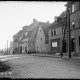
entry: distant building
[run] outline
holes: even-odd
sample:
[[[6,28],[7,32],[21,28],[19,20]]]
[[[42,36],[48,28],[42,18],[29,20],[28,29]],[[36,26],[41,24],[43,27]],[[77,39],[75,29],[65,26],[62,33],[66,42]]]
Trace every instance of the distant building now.
[[[11,41],[10,44],[10,48],[9,51],[10,49],[10,54],[13,54],[13,41]]]
[[[15,54],[19,54],[20,52],[20,50],[21,38],[22,31],[21,30],[13,36],[13,44],[14,42],[13,47],[13,53]]]
[[[49,52],[50,51],[49,38],[48,32],[49,28],[50,24],[51,25],[48,21],[47,23],[41,22],[39,22],[38,27],[36,38],[36,52]]]
[[[26,27],[24,27],[22,28],[26,31],[24,31],[24,35],[22,39],[22,53],[36,52],[35,45],[35,38],[37,30],[38,25],[38,21],[35,19],[33,19],[33,23],[30,25]]]

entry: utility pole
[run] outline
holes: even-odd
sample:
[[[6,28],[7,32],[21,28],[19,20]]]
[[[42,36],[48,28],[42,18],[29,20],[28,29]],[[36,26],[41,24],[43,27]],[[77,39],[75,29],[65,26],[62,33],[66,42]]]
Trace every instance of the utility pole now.
[[[68,50],[69,58],[71,58],[71,39],[70,26],[70,11],[69,4],[68,2],[67,12],[67,16],[68,20],[67,18],[68,23],[67,27],[68,25]]]
[[[63,34],[62,47],[61,58],[63,56],[63,52],[66,52],[66,47],[65,36],[66,32],[67,20],[67,11],[66,14],[65,18],[63,22],[63,30],[64,28]]]
[[[7,55],[8,53],[8,39],[7,41]]]
[[[6,53],[6,43],[5,45],[5,55]]]
[[[63,35],[62,46],[61,57],[62,57],[64,52],[66,52],[66,42],[65,38],[67,25],[67,10],[66,8],[66,12],[63,22]]]

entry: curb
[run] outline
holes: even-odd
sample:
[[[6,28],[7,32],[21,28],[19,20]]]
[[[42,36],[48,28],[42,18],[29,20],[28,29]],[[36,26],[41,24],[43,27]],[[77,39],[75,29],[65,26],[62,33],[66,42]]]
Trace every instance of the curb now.
[[[53,56],[49,55],[36,55],[32,54],[30,55],[35,56],[46,57],[57,58],[66,59],[76,60],[80,60],[80,58],[75,57],[77,58],[74,57],[70,58],[68,56],[64,56],[61,58],[61,56],[55,56],[51,55]]]

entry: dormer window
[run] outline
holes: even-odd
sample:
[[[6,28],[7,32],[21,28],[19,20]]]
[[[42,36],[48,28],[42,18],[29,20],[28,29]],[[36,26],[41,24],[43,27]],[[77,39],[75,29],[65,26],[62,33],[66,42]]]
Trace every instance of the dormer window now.
[[[66,18],[66,16],[64,16],[63,19],[64,21]]]
[[[57,18],[59,17],[55,16],[55,23],[57,23]]]
[[[28,33],[26,31],[25,35],[26,37]]]

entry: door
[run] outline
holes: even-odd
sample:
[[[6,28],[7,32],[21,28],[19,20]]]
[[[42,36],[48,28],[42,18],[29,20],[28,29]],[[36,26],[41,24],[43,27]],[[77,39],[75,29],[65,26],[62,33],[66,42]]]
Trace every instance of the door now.
[[[22,53],[22,45],[20,48],[20,53]]]
[[[25,47],[25,51],[27,54],[27,47]]]
[[[71,40],[71,52],[75,52],[76,50],[76,39],[75,38]]]

